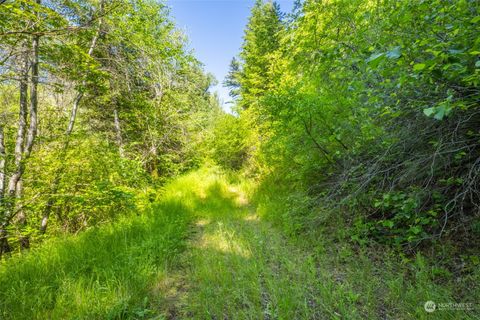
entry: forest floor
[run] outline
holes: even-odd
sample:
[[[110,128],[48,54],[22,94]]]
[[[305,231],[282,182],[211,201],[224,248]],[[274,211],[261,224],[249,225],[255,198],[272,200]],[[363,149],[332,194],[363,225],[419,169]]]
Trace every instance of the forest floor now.
[[[403,270],[393,265],[383,264],[382,268],[375,268],[369,259],[360,258],[343,249],[334,254],[324,248],[323,239],[302,239],[295,241],[285,236],[282,231],[259,217],[257,209],[248,199],[249,184],[238,180],[233,182],[216,169],[202,169],[174,180],[162,190],[156,203],[142,214],[125,217],[111,224],[93,228],[75,236],[67,236],[49,240],[27,253],[11,257],[0,264],[0,319],[394,319],[474,319],[465,313],[441,312],[432,317],[422,309],[427,298],[448,299],[449,292],[432,285],[422,270],[416,269],[413,283],[404,282]]]

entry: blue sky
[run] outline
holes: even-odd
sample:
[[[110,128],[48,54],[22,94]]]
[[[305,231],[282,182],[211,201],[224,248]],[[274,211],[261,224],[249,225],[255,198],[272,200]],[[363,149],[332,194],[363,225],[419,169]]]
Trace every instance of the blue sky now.
[[[213,90],[218,92],[221,100],[223,100],[225,109],[229,110],[228,104],[229,98],[227,89],[222,87],[223,80],[228,72],[229,63],[232,57],[238,54],[243,41],[242,39],[244,29],[247,23],[250,12],[255,0],[167,0],[167,4],[171,9],[171,14],[179,28],[185,31],[190,41],[190,46],[194,51],[197,58],[204,63],[206,71],[211,73],[215,76],[219,83]],[[283,12],[290,12],[293,6],[294,0],[280,0],[279,3]]]

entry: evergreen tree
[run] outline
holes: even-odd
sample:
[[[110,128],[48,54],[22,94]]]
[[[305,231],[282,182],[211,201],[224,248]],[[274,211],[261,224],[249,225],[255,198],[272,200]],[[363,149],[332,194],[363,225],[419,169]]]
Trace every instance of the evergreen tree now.
[[[244,41],[240,55],[242,62],[242,72],[240,73],[239,82],[241,86],[240,92],[241,98],[240,102],[243,108],[247,108],[258,101],[264,94],[267,89],[271,86],[271,73],[272,59],[273,55],[280,45],[280,37],[279,33],[282,29],[281,13],[279,6],[276,2],[257,0],[252,10],[251,16],[244,35]]]
[[[233,57],[230,63],[229,70],[229,72],[225,78],[223,85],[228,88],[229,88],[229,94],[232,98],[236,99],[239,95],[240,85],[239,78],[241,75],[241,69],[240,62],[234,57]]]

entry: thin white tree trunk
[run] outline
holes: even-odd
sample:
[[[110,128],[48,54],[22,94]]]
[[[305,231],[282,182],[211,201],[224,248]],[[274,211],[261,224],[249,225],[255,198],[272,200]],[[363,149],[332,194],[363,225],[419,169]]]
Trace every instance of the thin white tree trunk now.
[[[19,121],[15,149],[15,168],[19,168],[23,157],[25,139],[27,123],[27,119],[28,111],[27,113],[28,97],[27,93],[28,91],[28,73],[29,67],[28,54],[28,48],[24,48],[27,51],[24,55],[23,70],[20,81],[20,100]],[[23,182],[21,176],[17,182],[15,189],[15,195],[16,199],[15,204],[15,208],[12,208],[16,214],[16,223],[22,228],[25,226],[27,221],[25,212],[22,208],[21,201],[23,194]],[[22,235],[20,241],[22,248],[28,247],[28,237]]]
[[[4,140],[4,131],[3,124],[0,123],[0,206],[4,205],[3,204],[3,201],[5,189],[6,177],[5,170],[6,158],[6,154]]]
[[[6,160],[6,154],[4,140],[4,129],[3,124],[0,124],[0,205],[1,209],[0,224],[0,259],[3,253],[10,251],[10,247],[8,243],[7,232],[5,229],[7,220],[5,206],[5,198],[6,176],[5,172]]]
[[[114,125],[116,133],[117,144],[119,149],[120,156],[124,158],[123,141],[121,132],[121,128],[120,121],[117,108],[114,108]]]

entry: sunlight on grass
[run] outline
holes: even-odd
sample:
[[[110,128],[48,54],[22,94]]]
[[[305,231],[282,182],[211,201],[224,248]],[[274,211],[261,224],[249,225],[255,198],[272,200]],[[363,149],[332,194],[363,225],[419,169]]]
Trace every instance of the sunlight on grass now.
[[[244,218],[245,221],[258,221],[260,219],[258,215],[254,214],[251,214],[246,216]]]
[[[213,232],[205,232],[197,242],[196,246],[199,248],[216,250],[220,252],[238,255],[245,258],[251,258],[251,252],[245,245],[238,241],[238,237],[235,232],[235,230],[227,229],[224,226],[221,222],[218,222]]]

